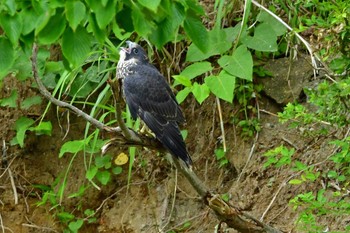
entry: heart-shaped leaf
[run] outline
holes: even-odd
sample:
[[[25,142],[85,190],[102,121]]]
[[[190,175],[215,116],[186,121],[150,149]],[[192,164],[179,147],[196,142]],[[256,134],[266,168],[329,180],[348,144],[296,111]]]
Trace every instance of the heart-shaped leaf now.
[[[232,75],[237,77],[251,81],[252,81],[253,65],[253,61],[251,53],[250,53],[244,45],[239,46],[230,57],[226,55],[221,57],[218,61],[219,65],[226,71]]]

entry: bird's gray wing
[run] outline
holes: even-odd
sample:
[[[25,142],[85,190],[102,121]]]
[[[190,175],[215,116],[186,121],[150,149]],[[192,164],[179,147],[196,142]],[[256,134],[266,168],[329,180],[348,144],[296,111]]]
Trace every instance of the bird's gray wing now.
[[[163,76],[160,75],[159,72],[146,72],[142,70],[143,72],[131,74],[124,78],[123,89],[127,104],[133,118],[139,116],[168,150],[175,156],[180,158],[188,164],[188,165],[192,163],[191,159],[188,153],[177,123],[183,121],[184,119],[180,109],[170,89]]]
[[[176,157],[181,159],[188,165],[192,164],[192,161],[187,151],[186,146],[179,129],[177,122],[173,121],[165,120],[164,118],[154,115],[149,112],[140,110],[140,117],[156,136],[157,138],[169,151],[172,154]]]
[[[128,75],[124,78],[123,89],[126,100],[133,118],[135,118],[141,108],[144,111],[149,112],[155,116],[161,117],[167,120],[182,122],[184,121],[184,118],[180,108],[177,103],[175,97],[172,92],[164,77],[156,70],[148,70],[145,68],[140,71]]]

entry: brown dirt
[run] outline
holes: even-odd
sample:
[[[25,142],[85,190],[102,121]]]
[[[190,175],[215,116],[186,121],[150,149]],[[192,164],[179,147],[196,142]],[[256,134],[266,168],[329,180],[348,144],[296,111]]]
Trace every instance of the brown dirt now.
[[[42,199],[42,192],[32,184],[50,185],[59,177],[65,174],[72,158],[71,154],[58,159],[59,147],[66,141],[83,137],[85,123],[82,119],[71,116],[71,126],[67,137],[63,139],[64,134],[59,127],[56,110],[52,108],[47,115],[47,120],[51,120],[54,126],[52,136],[37,136],[32,133],[27,133],[26,145],[23,149],[9,145],[10,139],[14,136],[13,125],[16,119],[23,114],[37,119],[46,107],[44,105],[24,111],[6,107],[0,110],[1,122],[0,126],[1,138],[8,144],[7,158],[18,196],[18,204],[14,204],[14,195],[8,170],[3,167],[0,171],[0,193],[1,225],[6,232],[61,232],[68,227],[55,217],[60,209],[81,217],[84,210],[88,208],[96,211],[96,223],[86,224],[80,232],[167,232],[171,230],[187,232],[214,232],[215,227],[219,222],[213,214],[203,203],[185,178],[178,174],[164,159],[155,155],[154,151],[140,150],[141,155],[136,160],[129,189],[127,187],[127,166],[121,175],[114,176],[112,182],[98,190],[92,187],[87,190],[83,197],[69,198],[70,194],[78,191],[81,186],[89,184],[85,177],[84,156],[80,153],[73,161],[67,179],[67,183],[62,201],[56,208],[48,204],[40,206],[35,205]],[[289,169],[263,168],[265,158],[261,155],[267,150],[283,144],[297,149],[295,157],[309,164],[321,161],[330,154],[331,149],[327,143],[330,137],[317,137],[305,136],[305,129],[290,130],[285,125],[281,125],[273,114],[260,113],[262,129],[256,140],[252,139],[244,140],[239,136],[239,128],[230,123],[236,112],[232,105],[222,103],[227,149],[227,156],[230,162],[228,166],[220,168],[214,156],[214,149],[221,146],[221,129],[215,99],[211,97],[200,106],[191,97],[182,105],[188,122],[184,127],[188,130],[187,144],[193,159],[196,173],[213,192],[229,194],[232,203],[259,219],[266,210],[264,221],[286,232],[299,232],[295,228],[296,213],[288,204],[289,200],[300,192],[315,190],[322,183],[315,183],[311,187],[307,185],[293,186],[284,183],[292,174]],[[13,89],[18,89],[20,100],[37,93],[29,87],[31,82],[21,84],[11,77],[4,80],[0,98],[8,97]],[[280,110],[278,106],[266,99],[259,100],[260,108],[266,112],[275,113]],[[328,226],[333,230],[345,223],[343,219],[328,219]],[[188,229],[182,229],[185,223],[191,223]],[[146,166],[141,165],[142,160],[146,161]],[[326,169],[324,164],[317,169]],[[231,229],[226,232],[237,232]]]

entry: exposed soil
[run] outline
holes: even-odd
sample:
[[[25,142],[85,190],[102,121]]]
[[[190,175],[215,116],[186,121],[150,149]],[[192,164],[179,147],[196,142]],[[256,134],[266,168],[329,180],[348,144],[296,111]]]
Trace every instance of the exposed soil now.
[[[70,115],[70,128],[67,137],[58,125],[67,126],[67,122],[57,117],[56,108],[51,108],[45,118],[53,123],[52,136],[38,135],[28,132],[24,148],[9,145],[10,141],[15,134],[14,125],[16,119],[23,115],[38,119],[47,105],[43,104],[25,111],[7,107],[0,109],[0,138],[7,143],[7,157],[3,159],[0,180],[0,224],[4,232],[61,232],[68,227],[57,219],[57,213],[63,208],[67,212],[83,217],[82,212],[86,209],[96,210],[96,221],[90,224],[86,223],[80,232],[167,232],[171,230],[178,232],[214,232],[215,227],[219,222],[210,210],[205,206],[187,180],[175,171],[168,162],[153,151],[139,150],[140,154],[136,159],[129,188],[127,188],[127,164],[122,174],[113,177],[113,181],[99,190],[93,187],[88,188],[82,197],[68,197],[73,193],[78,192],[80,187],[89,183],[85,177],[84,154],[78,154],[73,161],[67,177],[67,182],[61,202],[55,207],[49,204],[37,205],[44,198],[41,190],[32,186],[37,184],[51,186],[58,177],[64,176],[73,157],[68,154],[59,159],[58,154],[61,146],[66,140],[82,139],[85,125],[84,120]],[[215,99],[211,97],[200,106],[190,97],[182,106],[188,123],[183,127],[188,130],[187,145],[193,159],[196,173],[212,191],[221,194],[228,193],[232,204],[239,207],[257,218],[263,217],[263,221],[285,232],[300,232],[296,227],[297,212],[293,210],[287,202],[299,193],[316,190],[323,182],[294,186],[285,183],[294,173],[284,167],[263,169],[263,164],[267,159],[261,155],[266,151],[282,144],[296,150],[295,157],[308,164],[322,161],[331,154],[333,148],[329,146],[328,141],[333,138],[342,136],[342,132],[333,132],[323,137],[311,137],[313,129],[290,129],[285,125],[281,125],[275,115],[282,108],[269,98],[259,98],[260,117],[262,129],[256,137],[242,140],[239,133],[240,129],[231,123],[233,117],[237,116],[237,110],[231,105],[222,102],[223,121],[226,135],[228,165],[221,169],[214,155],[214,150],[221,145],[222,141],[219,118]],[[0,98],[8,97],[14,89],[18,90],[19,102],[25,98],[37,94],[35,89],[30,88],[31,82],[21,83],[8,76],[3,83]],[[320,219],[321,222],[326,222],[330,230],[342,229],[348,219]],[[320,164],[317,169],[327,169],[327,164]],[[18,202],[16,205],[13,187],[16,188]],[[237,232],[228,228],[226,232]],[[145,161],[147,165],[140,165]]]

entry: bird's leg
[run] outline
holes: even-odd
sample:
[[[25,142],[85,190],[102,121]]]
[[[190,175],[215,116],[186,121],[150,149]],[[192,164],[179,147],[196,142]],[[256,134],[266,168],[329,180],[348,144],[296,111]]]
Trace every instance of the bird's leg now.
[[[154,133],[149,129],[145,123],[141,121],[142,126],[140,130],[139,129],[139,133],[144,135],[149,136],[155,137]]]
[[[144,134],[148,127],[144,124],[143,125],[139,132],[142,134]]]

